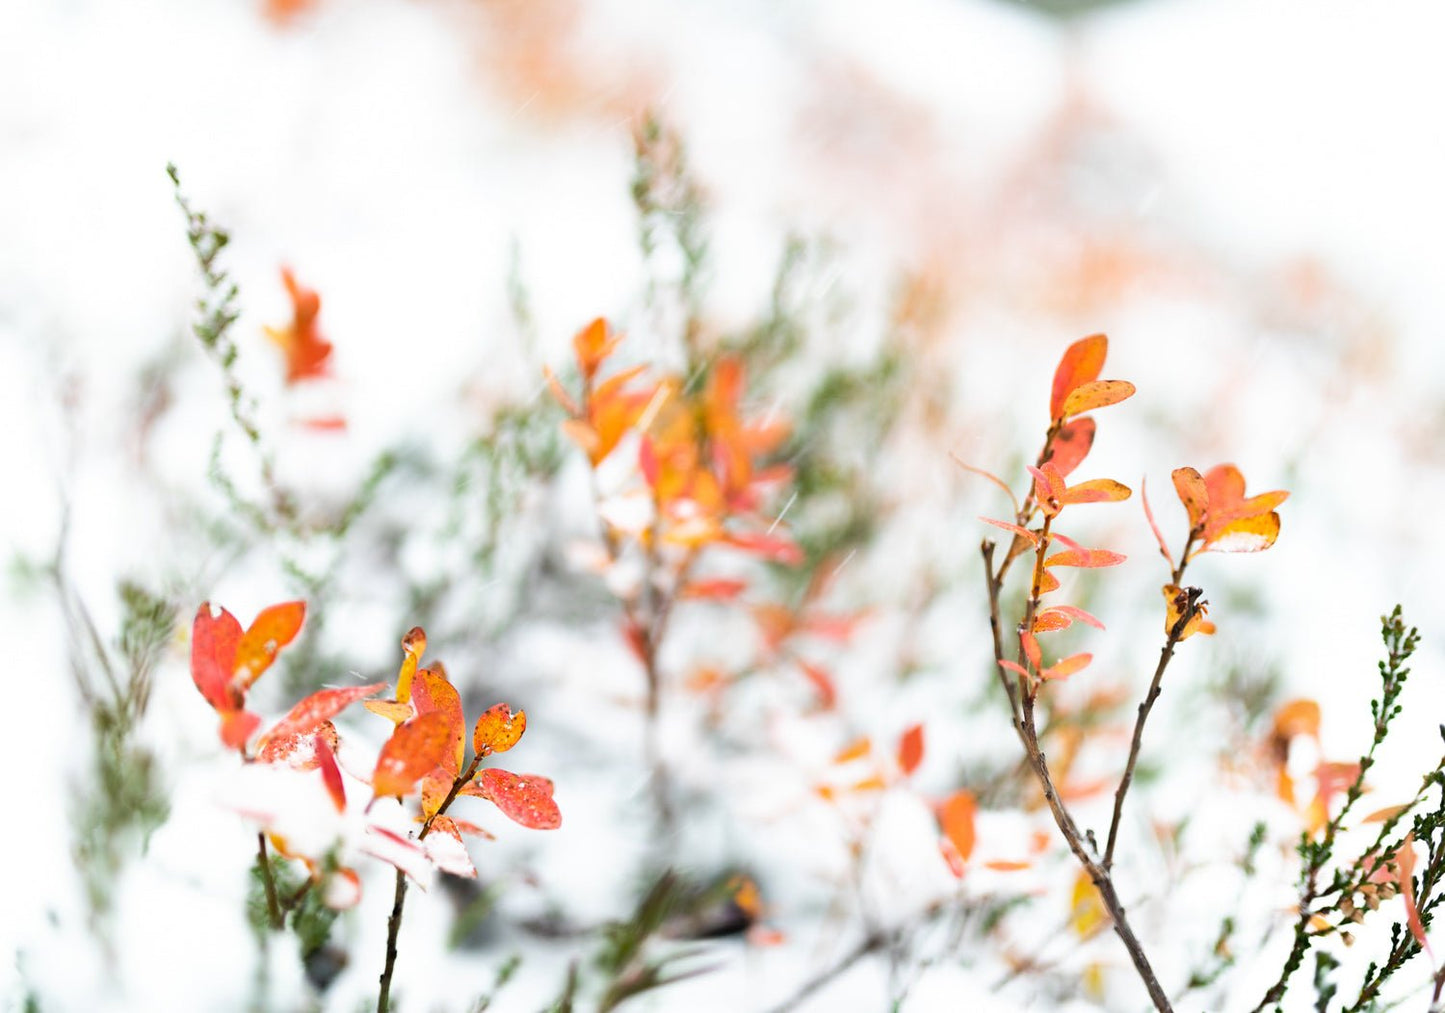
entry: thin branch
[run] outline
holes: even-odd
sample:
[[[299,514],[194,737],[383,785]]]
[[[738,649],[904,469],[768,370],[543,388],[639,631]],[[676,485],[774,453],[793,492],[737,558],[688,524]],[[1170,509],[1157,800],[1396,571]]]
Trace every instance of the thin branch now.
[[[264,832],[257,832],[258,850],[258,862],[264,887],[271,928],[279,932],[284,926],[284,914],[280,905],[276,886],[270,865]]]
[[[1144,727],[1153,706],[1160,694],[1163,675],[1173,656],[1175,647],[1182,639],[1189,624],[1199,613],[1203,606],[1198,593],[1191,593],[1186,607],[1169,632],[1147,694],[1139,705],[1128,760],[1115,795],[1113,810],[1103,862],[1103,869],[1111,871],[1125,797],[1132,783],[1141,747]]]

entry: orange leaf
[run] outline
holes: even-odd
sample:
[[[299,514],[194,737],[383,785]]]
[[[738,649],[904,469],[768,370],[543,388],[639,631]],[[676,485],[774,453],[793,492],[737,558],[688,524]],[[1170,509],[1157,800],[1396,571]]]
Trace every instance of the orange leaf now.
[[[293,321],[285,328],[265,328],[267,335],[281,350],[286,361],[286,384],[292,384],[305,380],[327,376],[332,346],[319,332],[316,321],[319,314],[320,300],[317,293],[300,285],[289,268],[282,268],[282,279],[293,304]]]
[[[421,657],[425,651],[427,642],[424,630],[420,626],[411,628],[403,639],[401,645],[405,655],[398,675],[396,701],[400,703],[408,703],[411,698],[412,682]]]
[[[1055,553],[1045,559],[1045,567],[1064,566],[1086,568],[1097,568],[1118,565],[1126,560],[1126,555],[1106,550],[1074,548]]]
[[[1398,867],[1398,885],[1406,907],[1408,927],[1415,940],[1430,956],[1432,963],[1434,962],[1416,898],[1414,885],[1413,870],[1416,863],[1413,833],[1407,833],[1394,857]]]
[[[305,698],[293,707],[290,712],[267,733],[267,740],[288,736],[308,734],[354,702],[379,691],[386,687],[384,682],[364,686],[323,689]]]
[[[413,687],[413,699],[418,715],[441,712],[446,719],[451,748],[440,765],[453,777],[460,771],[465,753],[465,723],[461,701],[457,691],[439,670],[431,668],[425,668],[417,671]]]
[[[243,690],[248,689],[273,662],[279,651],[293,640],[301,628],[305,614],[305,601],[293,601],[271,606],[262,610],[239,641],[236,649],[234,679]]]
[[[867,736],[863,736],[854,741],[840,751],[833,759],[833,764],[844,764],[867,755],[871,750],[871,739]]]
[[[1047,681],[1051,680],[1060,681],[1085,668],[1092,661],[1092,653],[1079,653],[1066,658],[1040,672],[1040,679]]]
[[[1109,479],[1092,479],[1067,488],[1060,500],[1060,506],[1086,503],[1109,502],[1117,502],[1129,498],[1131,490],[1119,482]]]
[[[680,596],[686,599],[719,601],[731,601],[747,589],[747,581],[738,579],[716,578],[689,582],[681,589]]]
[[[1034,633],[1065,629],[1077,620],[1101,630],[1105,629],[1104,624],[1091,614],[1084,610],[1074,606],[1061,605],[1046,607],[1038,611],[1035,617]]]
[[[1280,531],[1280,519],[1277,513],[1270,513],[1239,518],[1215,530],[1208,531],[1204,547],[1209,551],[1231,553],[1263,551],[1273,545]]]
[[[957,851],[961,859],[966,862],[971,855],[976,841],[976,830],[975,825],[977,809],[976,797],[969,791],[965,789],[954,793],[939,806],[937,816],[940,828],[945,836]]]
[[[516,745],[526,729],[526,716],[524,711],[513,712],[507,704],[499,703],[484,711],[475,724],[473,734],[473,743],[476,754],[481,757],[509,750]]]
[[[1081,870],[1076,877],[1072,896],[1070,924],[1077,935],[1083,939],[1090,938],[1110,924],[1111,920],[1098,889],[1087,873]]]
[[[1394,805],[1377,810],[1364,817],[1361,822],[1365,824],[1378,823],[1384,823],[1411,809],[1411,805]]]
[[[1051,452],[1047,463],[1053,464],[1061,476],[1068,477],[1089,453],[1095,438],[1096,430],[1095,420],[1090,417],[1082,417],[1074,420],[1063,426],[1055,436],[1051,446]]]
[[[1203,523],[1209,504],[1209,492],[1204,480],[1196,469],[1189,467],[1182,467],[1172,471],[1172,479],[1177,492],[1188,513],[1191,529],[1199,529]]]
[[[911,776],[920,764],[924,754],[924,730],[922,724],[915,724],[906,730],[900,740],[898,751],[898,763],[900,768],[905,776]]]
[[[257,714],[240,709],[221,713],[220,735],[223,742],[228,748],[242,750],[260,724],[261,719]]]
[[[1165,629],[1166,636],[1171,634],[1189,606],[1189,591],[1167,583],[1162,589],[1167,605]],[[1193,615],[1181,632],[1180,640],[1186,639],[1195,633],[1212,634],[1214,625],[1206,620],[1207,606],[1201,602]]]
[[[511,820],[529,828],[543,830],[557,829],[561,824],[561,814],[553,798],[554,785],[550,779],[535,775],[520,775],[498,768],[489,768],[482,771],[476,780],[467,786],[466,793],[489,799]]]
[[[1057,469],[1049,462],[1040,467],[1028,466],[1028,471],[1035,478],[1034,497],[1046,514],[1051,516],[1057,513],[1061,507],[1066,490],[1066,484]]]
[[[237,709],[243,704],[244,695],[230,682],[234,673],[236,651],[243,634],[240,624],[232,614],[218,606],[219,614],[212,616],[210,602],[205,602],[199,607],[193,622],[191,642],[191,668],[195,685],[215,710],[223,712]]]
[[[369,711],[390,720],[395,724],[401,724],[415,715],[415,709],[411,703],[403,703],[393,700],[365,700],[362,705]]]
[[[396,728],[380,751],[373,776],[372,786],[375,797],[394,796],[401,797],[415,790],[417,781],[444,763],[451,750],[451,727],[447,715],[437,710],[418,716]]]
[[[983,863],[984,867],[995,871],[1006,872],[1021,871],[1031,868],[1033,863],[1025,860],[993,860]]]
[[[607,321],[600,317],[593,320],[574,336],[573,345],[579,369],[585,379],[590,383],[602,363],[612,352],[620,341],[620,336],[613,335]]]
[[[1107,337],[1101,333],[1078,340],[1070,345],[1060,360],[1053,379],[1050,406],[1050,416],[1054,419],[1065,418],[1064,404],[1069,395],[1082,385],[1096,380],[1102,370],[1107,352]]]
[[[803,552],[791,539],[763,533],[729,533],[722,538],[722,542],[771,562],[792,566],[800,564],[804,558]]]
[[[1292,699],[1280,706],[1275,713],[1273,735],[1286,741],[1300,735],[1308,735],[1318,740],[1321,722],[1321,709],[1316,701],[1306,698]]]
[[[1074,389],[1065,400],[1062,407],[1062,417],[1069,417],[1100,408],[1107,407],[1131,397],[1137,390],[1131,382],[1122,380],[1102,380],[1086,383]]]

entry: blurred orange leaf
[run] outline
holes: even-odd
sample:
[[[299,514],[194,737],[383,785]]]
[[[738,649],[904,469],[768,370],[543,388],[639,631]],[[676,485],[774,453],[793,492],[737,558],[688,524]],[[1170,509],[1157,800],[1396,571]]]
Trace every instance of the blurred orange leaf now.
[[[956,850],[960,858],[966,862],[973,852],[976,841],[976,827],[977,801],[972,792],[962,789],[950,796],[938,807],[937,817],[941,831]]]
[[[898,764],[904,775],[911,776],[921,763],[924,753],[924,730],[922,724],[915,724],[907,729],[900,738],[898,749]]]
[[[298,283],[289,267],[282,267],[282,279],[292,303],[293,315],[291,323],[283,328],[265,328],[267,335],[282,351],[286,364],[286,383],[290,384],[326,376],[329,369],[329,360],[333,349],[331,343],[321,336],[317,327],[320,303],[319,295],[313,290],[305,288]]]

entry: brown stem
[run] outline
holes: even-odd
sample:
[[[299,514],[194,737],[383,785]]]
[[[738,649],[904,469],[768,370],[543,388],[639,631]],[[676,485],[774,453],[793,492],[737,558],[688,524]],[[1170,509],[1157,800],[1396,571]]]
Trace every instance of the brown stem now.
[[[284,915],[280,905],[276,886],[269,862],[268,853],[264,832],[257,832],[258,848],[258,861],[265,892],[270,923],[273,930],[278,931],[284,927]]]
[[[389,1006],[389,995],[397,954],[397,942],[402,918],[407,886],[405,873],[399,868],[396,873],[394,898],[392,911],[388,921],[388,935],[385,966],[379,980],[377,1013],[387,1013]],[[480,765],[482,757],[476,756],[461,775],[456,777],[447,795],[435,812],[426,819],[416,839],[421,840],[428,835],[436,818],[444,814],[466,784],[471,781]]]
[[[1131,786],[1141,747],[1144,727],[1153,706],[1161,692],[1162,677],[1173,656],[1174,649],[1183,637],[1184,631],[1199,612],[1201,604],[1197,594],[1191,593],[1189,603],[1169,631],[1146,696],[1139,704],[1127,763],[1115,794],[1113,810],[1102,866],[1106,870],[1111,870],[1125,798]],[[1176,579],[1182,576],[1183,563],[1176,573]]]
[[[1108,869],[1096,861],[1076,823],[1059,796],[1045,757],[1040,747],[1034,711],[1038,685],[1031,685],[1020,675],[1017,695],[1005,679],[1011,703],[1021,697],[1021,705],[1015,708],[1015,728],[1024,747],[1028,762],[1038,781],[1055,822],[1069,847],[1094,884],[1119,936],[1156,1008],[1161,1013],[1172,1013],[1172,1007],[1149,962],[1141,944],[1130,926]],[[985,541],[983,547],[990,604],[990,621],[993,634],[996,665],[1005,660],[1001,632],[999,595],[1008,560],[1003,561],[997,572],[992,570],[993,544]],[[1022,628],[1027,628],[1037,607],[1040,571],[1047,540],[1048,518],[1037,550],[1034,578]]]

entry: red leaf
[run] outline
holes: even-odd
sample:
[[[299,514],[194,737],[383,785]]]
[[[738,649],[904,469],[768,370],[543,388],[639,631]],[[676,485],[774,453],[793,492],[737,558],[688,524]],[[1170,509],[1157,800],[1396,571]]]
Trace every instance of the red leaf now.
[[[836,686],[830,674],[823,668],[801,658],[794,659],[799,668],[817,691],[821,707],[827,710],[833,709],[837,699]]]
[[[265,328],[266,333],[281,350],[286,360],[286,383],[291,384],[305,380],[327,376],[332,346],[320,333],[317,326],[320,302],[318,293],[300,285],[289,268],[282,267],[282,278],[292,302],[293,310],[292,322],[285,328]]]
[[[620,341],[620,336],[613,334],[605,319],[599,317],[592,321],[574,336],[573,344],[579,370],[589,383],[602,363],[612,352]]]
[[[1035,632],[1053,631],[1066,628],[1076,620],[1101,630],[1105,628],[1101,621],[1083,609],[1067,605],[1047,606],[1039,610],[1035,618]],[[1044,620],[1044,626],[1040,627],[1040,620]]]
[[[325,735],[319,732],[313,736],[316,756],[322,775],[324,784],[338,813],[344,812],[346,803],[344,786],[339,768],[330,745]]]
[[[554,786],[552,780],[535,775],[520,775],[498,768],[489,768],[482,771],[476,780],[462,790],[466,793],[489,799],[509,818],[526,827],[543,830],[556,829],[561,825],[561,814],[553,798]]]
[[[748,586],[746,580],[717,578],[690,582],[681,589],[680,596],[686,599],[720,601],[730,601],[738,597]]]
[[[415,790],[417,781],[445,762],[451,747],[451,726],[446,714],[434,711],[417,717],[397,727],[380,751],[372,780],[374,797],[403,796]]]
[[[1060,360],[1053,379],[1050,407],[1051,418],[1058,419],[1065,417],[1064,406],[1067,397],[1076,389],[1082,385],[1096,380],[1102,370],[1107,352],[1107,337],[1101,333],[1078,340],[1070,345]]]
[[[207,601],[198,608],[193,624],[191,665],[194,683],[214,709],[224,712],[240,708],[244,699],[243,694],[230,684],[235,670],[236,651],[243,634],[240,624],[232,614],[217,605],[220,614],[213,617],[211,604]]]
[[[374,683],[367,686],[327,688],[312,694],[295,705],[288,714],[267,733],[267,740],[307,734],[358,700],[371,695],[385,688],[386,683]]]
[[[477,756],[482,757],[509,750],[516,745],[526,729],[526,713],[520,710],[514,713],[506,703],[499,703],[484,711],[474,726],[473,743]]]
[[[728,533],[721,540],[725,543],[769,561],[791,566],[800,564],[804,558],[802,550],[791,540],[783,537],[761,533]]]
[[[1096,423],[1092,417],[1080,417],[1063,426],[1055,436],[1051,446],[1051,453],[1047,463],[1052,463],[1062,476],[1067,477],[1087,455],[1091,448],[1096,435]]]
[[[465,722],[461,701],[457,692],[438,668],[425,668],[417,671],[413,684],[413,700],[418,714],[441,713],[446,717],[450,749],[440,764],[453,778],[460,770],[465,754]]]
[[[228,748],[242,750],[261,723],[259,715],[248,711],[238,710],[223,712],[221,718],[220,738]]]
[[[234,678],[242,689],[248,689],[273,662],[279,651],[293,640],[304,622],[305,601],[293,601],[267,607],[260,612],[242,637],[236,649],[234,664]]]
[[[906,730],[900,740],[898,751],[898,763],[900,768],[905,776],[911,776],[921,763],[924,753],[924,730],[922,724],[915,724]]]

